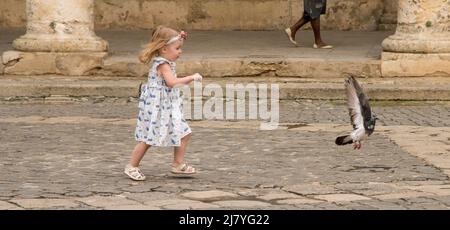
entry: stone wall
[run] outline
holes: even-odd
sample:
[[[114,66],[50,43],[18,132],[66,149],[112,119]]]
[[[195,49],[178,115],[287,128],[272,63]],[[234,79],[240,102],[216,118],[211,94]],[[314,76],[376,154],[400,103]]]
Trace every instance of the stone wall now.
[[[282,28],[294,22],[301,16],[303,7],[303,0],[124,0],[95,0],[95,23],[97,29],[147,29],[152,28],[156,25],[163,24],[177,28],[184,29],[215,30],[273,30]],[[328,12],[323,18],[322,27],[326,30],[360,30],[367,31],[376,30],[384,9],[384,0],[328,0]],[[25,8],[25,0],[0,0],[0,28],[15,28],[24,27],[26,23]]]
[[[1,0],[0,3],[0,28],[17,28],[24,27],[26,23],[25,4],[26,0]]]

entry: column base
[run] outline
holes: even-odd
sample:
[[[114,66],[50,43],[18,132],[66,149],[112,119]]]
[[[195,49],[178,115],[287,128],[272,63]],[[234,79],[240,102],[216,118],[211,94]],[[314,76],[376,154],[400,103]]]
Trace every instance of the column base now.
[[[49,52],[32,52],[10,51],[5,51],[2,56],[2,63],[4,66],[4,74],[19,75],[36,75],[51,74],[75,76],[88,75],[90,71],[104,67],[103,66],[103,61],[107,54],[106,52],[61,53]]]
[[[13,47],[18,50],[22,51],[33,52],[106,52],[108,49],[108,42],[96,36],[92,36],[88,38],[79,37],[61,36],[37,35],[25,35],[13,41]]]
[[[422,77],[438,76],[443,77],[450,77],[450,53],[426,54],[406,53],[382,52],[381,68],[382,76],[385,77],[415,77],[413,76]]]
[[[432,35],[428,35],[425,37],[420,34],[402,34],[397,32],[397,33],[385,39],[382,43],[383,50],[388,52],[411,53],[450,53],[450,37],[449,39],[450,33],[448,33],[449,36],[445,36],[442,34],[437,35],[433,37]]]

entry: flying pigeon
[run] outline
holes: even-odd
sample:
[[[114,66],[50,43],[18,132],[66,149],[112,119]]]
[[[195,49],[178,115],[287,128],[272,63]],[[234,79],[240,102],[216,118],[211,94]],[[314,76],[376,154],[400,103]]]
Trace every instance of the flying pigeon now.
[[[345,84],[347,99],[347,106],[348,106],[351,123],[353,127],[353,131],[350,135],[340,136],[336,138],[335,143],[338,145],[344,145],[354,143],[354,149],[361,149],[361,141],[372,134],[374,131],[375,125],[377,118],[372,112],[369,104],[368,99],[363,92],[361,87],[354,77],[351,76],[346,79]]]

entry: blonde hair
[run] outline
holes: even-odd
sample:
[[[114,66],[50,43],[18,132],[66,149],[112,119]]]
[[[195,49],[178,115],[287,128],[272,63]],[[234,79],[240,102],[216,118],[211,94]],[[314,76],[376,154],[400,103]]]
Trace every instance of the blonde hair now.
[[[159,50],[164,47],[169,40],[173,37],[178,35],[180,33],[179,32],[173,29],[163,26],[159,26],[153,31],[151,40],[144,48],[141,52],[139,56],[139,60],[143,63],[147,64],[157,55]]]

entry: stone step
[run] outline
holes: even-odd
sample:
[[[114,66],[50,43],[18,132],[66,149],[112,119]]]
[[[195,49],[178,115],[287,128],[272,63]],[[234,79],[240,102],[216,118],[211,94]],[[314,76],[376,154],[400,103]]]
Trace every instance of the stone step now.
[[[198,72],[207,77],[247,77],[251,76],[266,77],[296,77],[319,78],[328,78],[348,74],[364,77],[381,77],[381,61],[371,58],[356,58],[352,57],[327,59],[322,57],[315,57],[293,58],[268,55],[266,56],[244,57],[197,57],[183,59],[177,62],[177,73],[181,76]],[[136,77],[145,77],[148,72],[148,65],[139,63],[135,55],[112,55],[103,60],[101,58],[106,54],[74,54],[44,53],[38,53],[32,54],[14,51],[10,51],[3,54],[4,66],[0,66],[0,70],[4,68],[4,73],[8,75],[29,75],[53,73],[64,75],[78,75]]]
[[[49,97],[53,95],[62,95],[70,97],[93,97],[97,96],[112,97],[138,97],[138,87],[146,78],[92,77],[32,76],[12,76],[8,75],[0,77],[0,97],[5,98],[28,97]],[[279,98],[283,100],[286,99],[345,99],[343,82],[345,78],[301,78],[237,77],[233,78],[206,78],[201,87],[221,86],[224,96],[226,96],[225,86],[228,84],[234,86],[241,83],[245,88],[253,85],[259,89],[265,84],[269,85],[273,84],[277,84],[279,88]],[[427,78],[358,78],[369,97],[373,100],[450,100],[450,79],[443,77],[431,77]],[[193,85],[191,84],[191,93],[194,93]],[[207,98],[210,95],[202,95]]]
[[[319,78],[328,78],[338,76],[345,74],[351,74],[355,76],[370,77],[381,77],[381,61],[373,58],[356,58],[352,57],[327,59],[322,57],[313,58],[309,57],[299,58],[295,57],[284,57],[273,55],[265,55],[267,56],[243,57],[218,57],[214,58],[208,57],[194,57],[181,60],[177,62],[177,73],[182,76],[198,72],[207,77],[246,77],[250,76],[267,77],[296,77]],[[144,77],[148,74],[148,66],[138,62],[135,56],[116,56],[107,57],[101,69],[92,70],[89,74],[109,76],[121,76]]]
[[[177,74],[183,76],[197,72],[208,77],[265,77],[296,77],[319,78],[328,78],[348,74],[365,77],[381,77],[381,61],[373,58],[337,58],[329,59],[321,57],[282,57],[274,55],[246,57],[219,57],[215,58],[205,57],[186,58],[177,62]],[[40,53],[27,53],[15,51],[8,51],[3,54],[3,62],[0,66],[0,72],[9,75],[30,75],[54,73],[64,75],[83,75],[119,77],[145,77],[148,72],[148,65],[140,63],[134,55],[113,55],[101,60],[106,53],[92,54]]]

